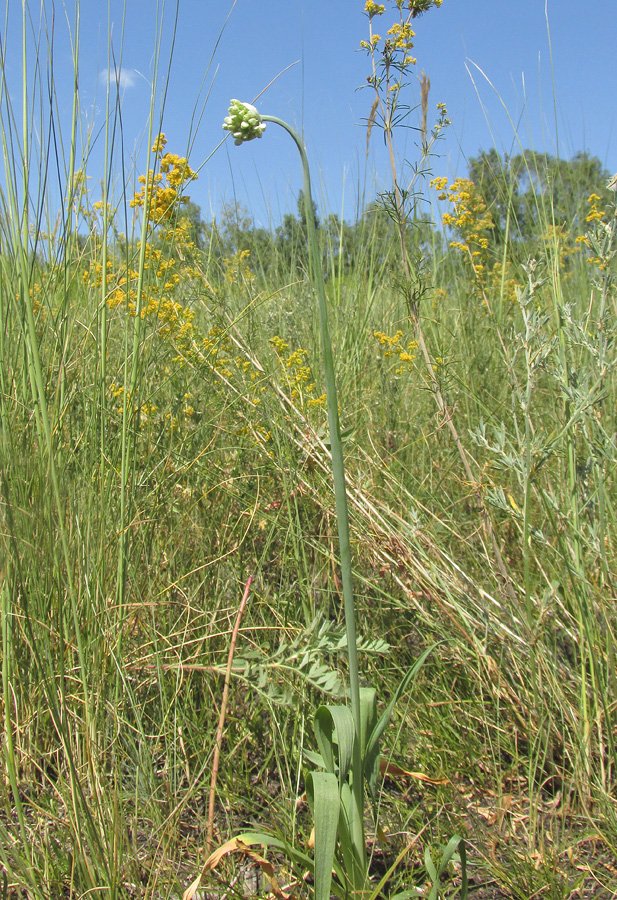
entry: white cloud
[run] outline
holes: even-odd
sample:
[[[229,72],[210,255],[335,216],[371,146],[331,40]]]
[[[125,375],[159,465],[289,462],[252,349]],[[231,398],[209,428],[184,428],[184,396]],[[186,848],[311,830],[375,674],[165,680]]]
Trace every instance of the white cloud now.
[[[136,69],[117,69],[113,70],[106,68],[99,74],[99,80],[104,84],[108,84],[113,88],[123,91],[134,87],[140,74]]]

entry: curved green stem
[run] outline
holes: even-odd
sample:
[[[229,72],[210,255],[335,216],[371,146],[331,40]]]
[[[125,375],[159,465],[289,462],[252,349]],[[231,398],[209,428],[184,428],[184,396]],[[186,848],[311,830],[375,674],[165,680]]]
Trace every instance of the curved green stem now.
[[[355,821],[350,823],[354,844],[358,857],[358,872],[353,874],[352,879],[356,888],[366,875],[366,869],[363,818],[363,789],[360,698],[359,677],[348,508],[342,443],[340,429],[337,393],[332,348],[329,332],[326,298],[321,260],[316,234],[308,159],[304,145],[299,136],[286,122],[274,116],[262,115],[260,120],[281,126],[293,139],[299,151],[303,167],[303,189],[306,215],[308,244],[311,257],[314,284],[318,298],[322,347],[324,363],[331,455],[335,495],[349,667],[351,707],[356,733],[356,737],[352,767],[352,784],[355,812]]]

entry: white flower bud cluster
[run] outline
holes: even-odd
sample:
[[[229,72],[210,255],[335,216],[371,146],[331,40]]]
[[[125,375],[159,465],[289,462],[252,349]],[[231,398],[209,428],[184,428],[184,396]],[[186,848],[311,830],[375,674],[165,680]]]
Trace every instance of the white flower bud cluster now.
[[[223,129],[230,131],[233,137],[236,145],[261,137],[266,127],[266,123],[262,122],[261,117],[257,109],[251,104],[232,99],[229,108],[229,115],[224,119]]]

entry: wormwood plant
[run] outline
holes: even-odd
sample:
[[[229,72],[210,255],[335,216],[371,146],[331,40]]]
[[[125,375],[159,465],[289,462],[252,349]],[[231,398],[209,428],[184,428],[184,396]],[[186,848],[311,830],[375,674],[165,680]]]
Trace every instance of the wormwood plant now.
[[[225,852],[239,849],[246,852],[249,845],[264,844],[283,850],[298,864],[312,873],[316,900],[329,900],[331,892],[342,898],[352,894],[376,900],[409,848],[403,851],[376,887],[371,884],[364,826],[365,782],[372,805],[376,811],[380,741],[397,701],[407,689],[434,646],[427,648],[403,678],[384,712],[378,718],[376,689],[360,686],[349,520],[345,473],[333,355],[329,331],[327,306],[319,248],[317,243],[308,158],[300,137],[285,121],[273,116],[261,115],[253,105],[232,100],[223,128],[231,132],[237,145],[262,137],[268,122],[279,125],[290,135],[298,148],[303,168],[303,189],[312,277],[318,301],[328,416],[330,450],[334,485],[350,682],[350,705],[321,705],[315,713],[314,730],[319,753],[307,752],[307,758],[319,768],[306,776],[307,795],[314,820],[314,858],[270,835],[250,832],[232,840],[208,859],[196,881],[185,891],[184,900],[191,900],[206,872],[215,865]],[[463,840],[456,834],[449,843],[437,871],[428,856],[426,865],[433,882],[431,897],[438,897],[440,876],[458,848],[463,868],[463,887],[462,896],[466,896],[465,851]],[[265,862],[249,851],[255,860],[265,866]]]

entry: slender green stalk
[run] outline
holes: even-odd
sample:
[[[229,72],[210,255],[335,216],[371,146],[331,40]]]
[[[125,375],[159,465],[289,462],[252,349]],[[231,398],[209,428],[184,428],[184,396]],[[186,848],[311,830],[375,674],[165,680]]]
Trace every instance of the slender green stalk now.
[[[303,187],[307,225],[307,236],[311,254],[315,288],[318,298],[328,413],[329,431],[336,505],[346,625],[348,644],[351,702],[358,734],[360,726],[359,711],[359,680],[355,612],[353,589],[349,521],[342,440],[340,434],[340,425],[335,374],[321,259],[316,235],[308,158],[303,143],[295,131],[284,121],[274,116],[262,115],[262,121],[281,125],[293,139],[299,151],[303,167]]]
[[[308,157],[304,145],[299,136],[286,122],[274,116],[262,115],[262,121],[279,125],[292,137],[300,154],[303,170],[303,188],[307,228],[307,237],[311,255],[313,280],[318,299],[328,414],[330,445],[336,507],[349,669],[351,706],[356,734],[352,767],[352,786],[355,817],[351,825],[352,841],[356,852],[358,871],[354,873],[354,887],[361,887],[366,877],[365,846],[363,820],[364,795],[362,765],[360,687],[359,676],[349,519],[343,449],[341,436],[335,373],[321,258],[316,234]]]

